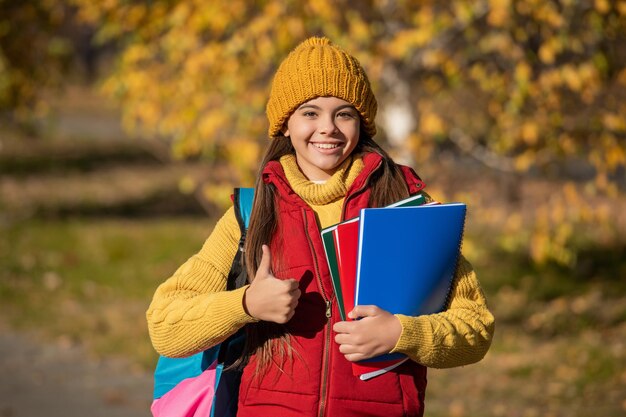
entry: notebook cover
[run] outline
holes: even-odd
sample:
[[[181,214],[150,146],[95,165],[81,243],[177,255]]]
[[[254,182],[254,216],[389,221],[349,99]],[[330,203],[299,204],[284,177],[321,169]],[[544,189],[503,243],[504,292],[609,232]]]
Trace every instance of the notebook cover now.
[[[375,305],[394,314],[413,316],[443,312],[447,303],[449,292],[455,272],[463,236],[466,208],[465,204],[455,203],[402,208],[363,209],[360,216],[359,249],[355,305]],[[367,361],[378,361],[399,360],[398,353],[378,356]]]
[[[354,307],[354,299],[356,280],[356,265],[358,253],[358,238],[359,224],[358,217],[339,224],[333,231],[335,245],[337,256],[337,261],[341,287],[343,298],[343,305],[346,316]]]
[[[346,313],[344,309],[344,304],[337,261],[336,249],[335,248],[333,230],[337,228],[337,224],[321,230],[321,235],[326,257],[330,272],[332,284],[339,310],[341,319],[346,321]]]
[[[436,313],[444,309],[456,267],[462,241],[466,211],[466,205],[461,203],[452,203],[402,208],[363,209],[360,216],[359,247],[355,304],[360,305],[374,304],[394,314],[403,314],[413,316]]]

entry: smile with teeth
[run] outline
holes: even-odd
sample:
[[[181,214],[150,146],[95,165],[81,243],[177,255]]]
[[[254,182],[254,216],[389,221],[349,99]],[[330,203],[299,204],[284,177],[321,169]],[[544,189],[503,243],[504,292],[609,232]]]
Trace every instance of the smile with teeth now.
[[[337,144],[318,143],[312,143],[312,145],[318,148],[323,149],[334,149],[339,147],[341,145]]]

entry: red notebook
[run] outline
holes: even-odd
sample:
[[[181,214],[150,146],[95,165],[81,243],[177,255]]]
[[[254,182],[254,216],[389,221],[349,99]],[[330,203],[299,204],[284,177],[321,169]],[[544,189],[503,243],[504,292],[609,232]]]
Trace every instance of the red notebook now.
[[[354,376],[358,376],[362,380],[367,380],[382,374],[399,366],[408,360],[408,356],[403,358],[380,361],[370,362],[365,361],[352,363],[352,371]]]
[[[343,304],[346,315],[346,320],[348,320],[347,315],[354,307],[354,296],[356,288],[356,271],[358,252],[358,243],[359,219],[356,218],[339,224],[333,232],[337,257],[337,261],[343,298]]]

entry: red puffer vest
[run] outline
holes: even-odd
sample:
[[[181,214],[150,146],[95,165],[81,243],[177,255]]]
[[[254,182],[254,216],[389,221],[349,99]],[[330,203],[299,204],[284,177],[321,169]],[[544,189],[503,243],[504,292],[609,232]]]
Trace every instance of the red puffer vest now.
[[[299,279],[302,293],[295,315],[286,325],[297,353],[293,362],[283,372],[272,366],[263,378],[254,378],[255,356],[244,370],[240,390],[238,417],[318,417],[379,416],[383,417],[406,416],[422,416],[424,395],[426,386],[426,368],[408,360],[396,370],[363,382],[352,374],[351,365],[340,352],[331,328],[340,318],[321,238],[314,212],[290,187],[279,162],[270,162],[263,171],[263,180],[276,186],[279,197],[277,201],[280,218],[277,231],[271,243],[272,251],[282,251],[281,269],[273,271],[276,277]],[[356,179],[347,194],[344,204],[342,218],[357,217],[361,208],[367,207],[370,191],[366,184],[371,175],[380,167],[382,160],[378,154],[369,154],[364,157],[365,167]],[[411,195],[424,188],[424,184],[410,167],[402,167]]]

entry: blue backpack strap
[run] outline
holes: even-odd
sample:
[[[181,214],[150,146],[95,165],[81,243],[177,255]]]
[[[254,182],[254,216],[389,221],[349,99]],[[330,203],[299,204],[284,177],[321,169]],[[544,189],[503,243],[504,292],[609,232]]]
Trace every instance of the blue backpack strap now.
[[[227,352],[232,349],[231,355],[235,358],[239,354],[234,347],[243,343],[244,332],[240,331],[221,344],[207,350],[185,358],[168,358],[160,355],[154,375],[154,387],[153,398],[158,399],[168,392],[184,379],[198,376],[212,363],[217,359],[220,363],[217,370],[217,378],[220,378],[224,362],[232,362],[233,359],[228,357]],[[241,262],[246,233],[249,223],[254,194],[254,188],[235,188],[234,193],[234,202],[235,214],[241,230],[241,237],[238,250],[229,273],[227,284],[227,290],[239,288],[247,283],[247,276]],[[227,402],[229,408],[236,406],[236,398]],[[222,349],[223,346],[229,346],[229,349]]]
[[[216,369],[216,387],[210,417],[235,417],[237,413],[238,396],[242,370],[234,368],[229,368],[243,353],[246,337],[246,331],[242,328],[219,345],[218,360],[218,365]],[[241,236],[238,249],[232,264],[227,283],[227,290],[237,289],[247,284],[247,274],[243,258],[246,235],[253,204],[254,188],[235,188],[233,197],[235,213],[241,232]]]
[[[230,269],[227,282],[227,290],[233,290],[244,286],[247,282],[247,275],[242,263],[243,254],[245,241],[251,213],[252,209],[254,194],[254,188],[235,188],[233,196],[234,208],[235,213],[240,229],[241,236],[238,249]]]
[[[254,188],[236,188],[234,196],[236,213],[241,219],[240,228],[243,224],[243,230],[247,230],[248,227],[253,204],[254,194]]]

